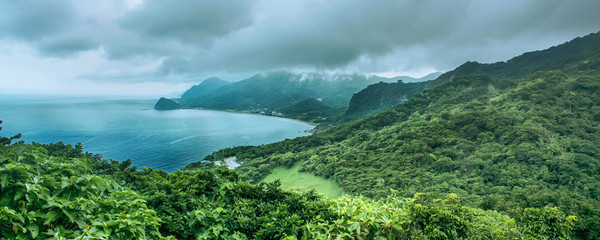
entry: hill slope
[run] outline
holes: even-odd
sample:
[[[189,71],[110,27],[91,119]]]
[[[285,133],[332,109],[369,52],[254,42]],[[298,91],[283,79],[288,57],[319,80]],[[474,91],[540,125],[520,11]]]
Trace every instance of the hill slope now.
[[[144,168],[142,172],[130,167],[131,161],[121,162],[103,159],[98,155],[83,152],[82,146],[65,145],[61,142],[48,144],[26,144],[22,142],[10,145],[13,138],[3,138],[0,146],[0,238],[7,239],[164,239],[322,239],[338,238],[379,239],[409,238],[430,239],[442,236],[455,239],[535,239],[568,237],[576,219],[573,215],[567,217],[556,209],[546,208],[518,210],[520,217],[514,218],[494,212],[462,206],[456,194],[439,200],[420,193],[410,200],[393,196],[377,201],[360,197],[345,197],[333,200],[321,197],[313,192],[299,193],[281,190],[278,182],[253,185],[239,180],[235,172],[226,169],[167,172]]]
[[[597,63],[598,53],[600,50],[600,32],[596,32],[583,37],[579,37],[565,43],[543,50],[525,53],[519,56],[513,58],[505,62],[499,62],[491,64],[483,64],[475,62],[467,62],[454,70],[443,74],[435,80],[440,81],[446,81],[458,76],[462,76],[476,74],[484,74],[494,78],[521,78],[537,71],[552,70],[558,70],[571,71],[576,69],[579,71],[595,70],[598,65],[592,66],[593,65],[581,66],[586,61],[593,61]]]
[[[215,77],[213,77],[205,80],[200,83],[200,84],[193,86],[188,90],[181,96],[181,99],[185,100],[194,98],[214,91],[224,86],[231,84],[231,83],[220,79]]]
[[[158,102],[155,104],[154,109],[157,110],[169,110],[180,109],[182,106],[175,101],[170,99],[164,98],[160,98]]]
[[[193,86],[183,94],[180,100],[185,108],[202,108],[220,110],[229,110],[250,112],[270,115],[271,114],[284,113],[286,117],[315,122],[331,122],[339,118],[347,106],[352,95],[371,84],[378,82],[390,82],[398,79],[410,82],[421,82],[437,77],[441,73],[433,73],[421,78],[414,78],[406,76],[391,78],[376,76],[353,75],[343,74],[332,75],[312,73],[296,74],[285,72],[270,72],[256,75],[248,79],[233,83],[224,81],[214,77],[204,80],[201,84]],[[308,99],[320,99],[320,105],[313,102],[304,102]],[[307,110],[303,112],[297,112],[303,108]],[[302,104],[309,104],[309,106],[301,107]],[[321,109],[312,109],[316,107]]]
[[[398,190],[402,196],[409,196],[419,191],[439,195],[457,192],[469,205],[508,212],[515,207],[557,206],[568,213],[580,215],[581,220],[577,226],[578,237],[593,239],[600,237],[600,197],[600,149],[597,145],[600,140],[600,55],[598,34],[593,34],[550,49],[563,55],[570,51],[557,50],[577,48],[590,50],[573,51],[573,55],[549,56],[543,51],[534,54],[558,61],[532,64],[521,69],[538,69],[542,66],[563,71],[540,72],[523,77],[508,78],[524,74],[517,65],[505,68],[503,72],[484,64],[492,76],[484,75],[459,76],[471,62],[439,77],[451,76],[444,83],[423,92],[401,104],[374,116],[335,128],[327,132],[259,147],[240,147],[229,150],[245,163],[238,171],[257,182],[274,167],[301,164],[301,170],[335,180],[346,193],[359,194],[376,197],[386,196],[391,188]],[[226,152],[216,152],[218,157]]]
[[[344,110],[343,108],[335,108],[328,106],[324,104],[320,101],[316,99],[312,98],[308,98],[298,103],[284,108],[279,110],[282,114],[286,117],[312,122],[321,122],[330,120],[338,117]]]
[[[341,117],[339,121],[342,122],[348,122],[360,119],[380,112],[405,101],[409,98],[423,91],[429,82],[406,83],[399,81],[396,83],[389,83],[381,82],[371,85],[352,96],[348,108]]]
[[[338,108],[347,106],[352,94],[373,83],[380,81],[392,81],[389,79],[375,76],[369,77],[361,75],[339,75],[309,74],[295,74],[287,72],[271,72],[262,74],[258,74],[248,79],[222,86],[215,90],[193,95],[185,94],[182,103],[185,107],[195,108],[196,107],[219,110],[256,111],[270,112],[279,110],[298,103],[309,98],[322,99],[322,103],[330,107]]]
[[[357,93],[353,95],[348,108],[339,121],[340,122],[348,122],[363,118],[382,111],[402,102],[414,95],[422,91],[457,77],[475,74],[484,74],[496,78],[520,78],[538,71],[545,70],[563,70],[568,71],[582,62],[580,61],[590,61],[590,59],[597,58],[597,54],[600,50],[600,33],[594,33],[545,50],[539,51],[529,52],[513,58],[505,62],[500,62],[489,64],[483,64],[475,62],[468,62],[449,72],[440,75],[434,80],[406,84],[409,80],[402,79],[404,82],[390,83],[379,83],[371,85]],[[585,68],[592,69],[599,67],[592,64],[588,64]],[[431,75],[423,78],[424,79],[437,75]]]

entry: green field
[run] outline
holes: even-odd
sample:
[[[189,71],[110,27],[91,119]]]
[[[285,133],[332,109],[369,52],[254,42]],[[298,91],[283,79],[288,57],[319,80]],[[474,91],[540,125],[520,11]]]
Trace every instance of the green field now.
[[[343,195],[340,187],[332,180],[328,180],[322,177],[311,175],[313,174],[307,173],[299,172],[299,163],[290,168],[280,167],[275,168],[272,172],[263,179],[262,182],[272,182],[280,178],[282,188],[294,190],[301,192],[309,191],[312,189],[330,198],[336,198]]]

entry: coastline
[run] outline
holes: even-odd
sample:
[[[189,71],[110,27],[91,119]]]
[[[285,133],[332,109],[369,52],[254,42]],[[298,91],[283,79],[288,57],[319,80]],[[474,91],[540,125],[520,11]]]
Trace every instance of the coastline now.
[[[311,130],[315,129],[319,124],[311,122],[308,122],[297,119],[284,117],[285,116],[278,116],[263,114],[250,112],[246,111],[232,110],[219,110],[213,109],[193,108],[189,108],[183,107],[185,108],[181,108],[181,110],[201,110],[205,111],[222,112],[237,114],[266,117],[275,118],[280,120],[285,121],[293,122],[305,125],[311,127],[312,129],[305,131],[311,133],[312,133]],[[180,109],[176,109],[174,110],[178,110]]]

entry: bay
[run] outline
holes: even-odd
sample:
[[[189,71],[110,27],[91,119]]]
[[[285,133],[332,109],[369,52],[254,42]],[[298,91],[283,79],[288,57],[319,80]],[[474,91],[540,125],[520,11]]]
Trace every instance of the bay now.
[[[190,163],[202,160],[206,155],[223,148],[246,145],[260,145],[297,137],[310,135],[304,131],[311,129],[311,125],[294,120],[265,116],[204,110],[192,110],[188,109],[165,111],[152,110],[156,99],[126,99],[104,98],[74,97],[0,96],[0,120],[3,120],[1,136],[11,136],[17,133],[23,133],[22,141],[31,142],[48,143],[61,141],[71,144],[83,143],[85,151],[102,154],[104,157],[122,161],[130,158],[135,166],[152,168],[171,172],[184,167]]]

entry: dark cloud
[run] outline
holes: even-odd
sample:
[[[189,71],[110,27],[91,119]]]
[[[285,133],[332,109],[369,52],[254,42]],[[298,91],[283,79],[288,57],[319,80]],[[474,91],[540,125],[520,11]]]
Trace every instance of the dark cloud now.
[[[379,56],[390,52],[399,46],[427,42],[450,31],[452,25],[461,13],[461,6],[438,1],[379,1],[375,3],[366,1],[350,1],[306,1],[289,4],[274,3],[273,7],[266,9],[267,15],[253,26],[245,31],[240,31],[224,41],[217,42],[209,53],[201,52],[194,57],[190,66],[195,69],[225,68],[242,70],[271,68],[304,67],[322,69],[343,67],[363,56]],[[448,10],[446,14],[440,15],[435,11],[435,7]]]
[[[121,24],[127,29],[141,34],[146,36],[167,39],[173,39],[188,42],[196,43],[209,41],[217,37],[222,37],[236,30],[249,26],[252,21],[252,1],[248,0],[222,0],[218,1],[206,0],[190,0],[174,1],[146,0],[140,7],[122,19]]]
[[[46,36],[61,32],[73,25],[75,17],[72,6],[66,1],[46,1],[24,0],[20,1],[0,0],[0,9],[2,9],[2,14],[0,14],[0,34],[4,37],[9,37],[27,40],[39,40]]]
[[[38,49],[42,54],[52,56],[63,57],[67,57],[75,53],[89,50],[97,48],[101,44],[94,39],[87,36],[77,35],[72,35],[66,34],[64,35],[56,36],[44,38],[43,40],[37,42]]]
[[[42,1],[28,0],[16,1],[2,0],[0,3],[0,9],[2,9],[2,15],[0,15],[0,38],[7,38],[14,39],[26,42],[39,50],[43,55],[60,57],[72,55],[72,54],[93,49],[98,47],[100,43],[92,37],[97,33],[89,31],[89,27],[82,26],[82,20],[74,7],[70,1]]]
[[[245,0],[188,0],[170,1],[146,0],[130,9],[121,0],[91,1],[68,1],[0,0],[0,39],[13,39],[29,45],[45,56],[65,57],[88,50],[101,49],[107,61],[120,62],[147,57],[149,63],[162,62],[154,71],[156,81],[163,76],[181,75],[183,80],[216,73],[248,73],[275,70],[298,70],[353,71],[367,73],[395,71],[417,72],[421,69],[438,70],[449,70],[469,60],[487,62],[504,60],[524,52],[546,48],[585,34],[600,30],[600,1],[592,0],[517,0],[495,1],[466,0],[452,1],[426,0],[382,0],[374,1],[352,0],[300,0],[296,1],[262,0],[255,1]],[[135,79],[135,73],[122,73],[128,77],[114,79]],[[98,11],[90,11],[102,4]]]
[[[517,1],[436,1],[432,0],[398,1],[377,1],[342,0],[338,1],[304,1],[292,3],[262,2],[265,13],[263,19],[244,31],[237,32],[227,39],[218,42],[208,51],[200,51],[187,63],[178,62],[180,71],[207,71],[213,69],[228,69],[232,71],[297,68],[338,69],[351,65],[357,67],[356,71],[367,72],[373,70],[375,64],[385,64],[388,68],[392,67],[391,58],[397,58],[396,69],[408,64],[413,67],[426,67],[446,70],[469,60],[490,61],[503,60],[526,51],[541,49],[561,42],[582,34],[600,30],[600,15],[596,13],[600,6],[599,1],[561,1],[557,0]],[[364,59],[369,59],[369,63],[359,63]],[[380,62],[379,58],[385,58],[387,63]],[[415,53],[414,48],[423,51]],[[422,61],[418,65],[413,61]]]

